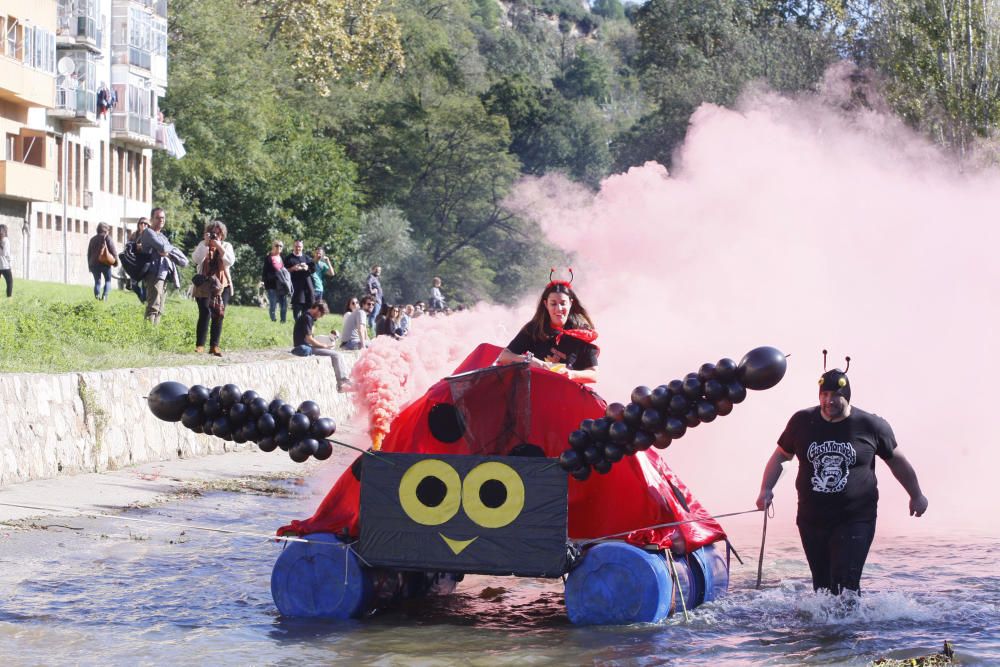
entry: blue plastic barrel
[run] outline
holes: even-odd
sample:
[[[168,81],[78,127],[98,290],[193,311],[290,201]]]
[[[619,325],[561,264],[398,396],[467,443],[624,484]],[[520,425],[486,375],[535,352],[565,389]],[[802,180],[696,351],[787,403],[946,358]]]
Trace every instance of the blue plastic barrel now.
[[[281,614],[287,617],[344,619],[361,617],[372,603],[372,583],[370,574],[361,564],[355,554],[333,534],[318,533],[307,536],[309,543],[289,542],[278,558],[272,571],[271,590],[275,604]]]
[[[670,611],[672,592],[672,581],[663,556],[657,553],[651,553],[624,542],[601,543],[589,549],[578,566],[569,573],[565,589],[565,600],[568,616],[573,624],[588,625],[654,623],[665,619]]]
[[[683,613],[685,609],[689,611],[695,608],[699,603],[699,589],[695,582],[693,573],[688,561],[688,555],[672,556],[680,590],[674,595],[671,614]],[[683,596],[683,604],[681,599]]]
[[[728,588],[729,578],[728,566],[723,551],[718,549],[713,545],[708,545],[697,550],[688,555],[688,563],[690,564],[697,591],[697,604],[713,601],[725,594]]]

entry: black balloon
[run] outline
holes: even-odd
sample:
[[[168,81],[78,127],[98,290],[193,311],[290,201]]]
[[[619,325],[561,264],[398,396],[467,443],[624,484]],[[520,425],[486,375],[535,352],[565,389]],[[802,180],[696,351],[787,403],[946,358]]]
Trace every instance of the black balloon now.
[[[651,407],[651,395],[652,391],[649,387],[642,385],[634,388],[631,394],[631,402],[638,404],[644,408]]]
[[[249,403],[249,408],[256,419],[260,417],[268,412],[268,402],[263,398],[258,396]]]
[[[568,437],[568,441],[571,447],[575,450],[582,452],[586,447],[590,445],[592,441],[589,435],[586,431],[580,429],[571,432]]]
[[[685,381],[689,379],[698,379],[698,373],[695,371],[687,374],[686,374],[684,379]]]
[[[594,419],[583,419],[580,424],[579,429],[585,432],[589,435],[592,435],[595,421]]]
[[[612,462],[605,459],[593,464],[593,469],[597,472],[601,474],[606,474],[611,471],[612,466]]]
[[[280,427],[273,436],[274,440],[278,447],[285,451],[289,450],[292,444],[292,440],[286,427]]]
[[[621,445],[614,443],[609,443],[604,446],[604,459],[609,462],[613,463],[621,460],[624,455],[624,449]]]
[[[212,425],[212,431],[214,436],[229,440],[232,436],[233,432],[232,426],[228,418],[224,416],[221,416],[214,419]]]
[[[268,405],[267,411],[272,415],[277,416],[278,412],[282,405],[284,405],[284,401],[279,398],[274,398]]]
[[[611,423],[611,421],[605,418],[596,419],[592,428],[591,435],[592,439],[599,442],[609,441],[609,430]]]
[[[309,455],[313,455],[318,450],[319,446],[319,441],[314,438],[308,438],[308,437],[301,440],[296,446],[304,449],[308,451]]]
[[[603,460],[603,447],[599,447],[592,444],[583,451],[583,455],[584,459],[587,463],[592,465],[597,462]]]
[[[204,418],[200,407],[192,405],[186,408],[183,413],[180,422],[186,427],[193,430],[197,427],[200,430],[201,425],[204,420]]]
[[[766,346],[756,348],[747,353],[740,362],[738,368],[738,376],[742,384],[747,388],[753,390],[764,390],[775,386],[783,377],[787,368],[786,356],[779,349]]]
[[[260,434],[264,436],[273,436],[277,429],[277,423],[273,415],[268,414],[264,414],[256,421],[257,428]]]
[[[674,417],[666,419],[664,431],[673,439],[680,439],[685,433],[687,428],[685,422],[681,419]]]
[[[236,403],[230,407],[228,414],[231,422],[234,424],[243,424],[250,416],[250,412],[246,405],[240,403]]]
[[[571,472],[584,466],[584,461],[577,451],[573,449],[567,449],[560,454],[559,460],[559,464],[562,469],[567,472]]]
[[[265,436],[260,438],[257,442],[260,449],[265,452],[269,452],[273,451],[277,448],[277,444],[272,436]]]
[[[661,428],[663,417],[659,411],[652,407],[645,410],[642,415],[641,422],[641,427],[645,430],[652,432]]]
[[[278,409],[276,417],[278,422],[283,425],[288,425],[292,417],[296,414],[295,410],[291,405],[283,403]]]
[[[309,417],[304,414],[298,413],[294,413],[290,418],[288,422],[288,430],[292,437],[297,438],[303,437],[310,431],[311,423]]]
[[[205,416],[213,419],[223,415],[223,409],[222,405],[218,399],[210,399],[204,403],[202,410]]]
[[[213,430],[214,418],[206,417],[202,425],[202,430],[201,432],[207,435],[213,435]]]
[[[201,406],[204,402],[208,400],[210,392],[208,388],[201,385],[194,385],[189,389],[188,396],[189,402],[193,405]]]
[[[715,379],[710,379],[704,383],[704,397],[710,401],[715,401],[725,396],[726,394],[726,388],[721,382]]]
[[[732,412],[734,405],[728,398],[722,398],[714,402],[714,405],[718,416],[726,416]]]
[[[700,425],[701,421],[698,415],[697,407],[693,407],[684,417],[684,421],[688,428],[694,428]]]
[[[613,422],[609,428],[609,438],[612,443],[623,444],[630,439],[631,433],[628,425],[624,422]]]
[[[723,358],[718,361],[715,366],[715,378],[723,383],[727,383],[736,378],[737,370],[738,367],[735,361],[729,358]]]
[[[316,420],[320,418],[321,412],[319,405],[316,402],[308,400],[301,403],[296,411],[307,416],[312,421]]]
[[[715,407],[712,403],[705,401],[699,401],[697,407],[697,415],[699,420],[706,423],[714,420],[717,415]]]
[[[625,406],[623,404],[615,402],[608,405],[605,417],[614,421],[621,421],[623,418]]]
[[[655,439],[653,434],[643,430],[639,430],[635,435],[633,442],[634,448],[638,451],[643,451],[649,449],[653,444]]]
[[[570,473],[573,478],[579,481],[584,481],[589,478],[591,473],[591,469],[588,465],[581,468]]]
[[[640,404],[634,402],[628,404],[625,408],[623,418],[624,423],[634,427],[639,427],[644,409]]]
[[[217,385],[210,390],[209,399],[219,400],[222,387]]]
[[[683,381],[679,379],[674,379],[669,382],[667,386],[670,390],[672,394],[677,395],[682,393],[683,389]]]
[[[240,402],[249,407],[253,401],[259,398],[259,394],[253,390],[248,390],[243,393]]]
[[[714,364],[710,363],[705,363],[699,368],[698,375],[698,379],[703,383],[707,382],[708,380],[715,379],[716,375],[716,369]]]
[[[219,397],[224,407],[228,408],[241,401],[242,396],[242,392],[236,384],[226,384],[221,389]]]
[[[241,425],[235,429],[232,435],[232,439],[237,443],[240,444],[246,443],[248,439],[245,434],[245,430],[243,425]]]
[[[671,398],[668,410],[670,415],[677,417],[681,417],[688,412],[689,402],[685,396],[677,394]]]
[[[651,406],[662,413],[667,411],[672,395],[672,393],[666,385],[660,385],[653,389],[651,397]]]
[[[309,431],[309,435],[319,440],[321,440],[328,437],[336,432],[336,422],[331,418],[325,417],[321,417],[313,421],[312,425]]]
[[[176,422],[180,421],[185,410],[190,405],[188,396],[189,388],[181,383],[170,381],[157,384],[147,395],[147,403],[152,413],[159,419],[170,422]]]
[[[317,460],[327,460],[332,455],[333,447],[329,441],[323,439],[320,440],[314,456]]]
[[[696,377],[688,377],[684,382],[682,390],[683,395],[690,400],[698,400],[702,395],[703,389],[701,381]]]
[[[255,422],[251,420],[244,423],[243,428],[247,440],[254,441],[261,437],[261,435],[258,430]]]
[[[298,443],[288,451],[290,459],[297,463],[303,463],[311,456],[311,452],[309,449],[302,447],[302,443]]]
[[[659,431],[655,433],[655,439],[652,445],[658,449],[666,449],[671,444],[672,440],[669,434],[664,431]]]
[[[748,391],[739,382],[733,381],[726,385],[726,396],[732,403],[737,404],[745,400]]]
[[[638,450],[634,440],[627,442],[623,445],[623,451],[625,456],[630,456],[635,454]]]

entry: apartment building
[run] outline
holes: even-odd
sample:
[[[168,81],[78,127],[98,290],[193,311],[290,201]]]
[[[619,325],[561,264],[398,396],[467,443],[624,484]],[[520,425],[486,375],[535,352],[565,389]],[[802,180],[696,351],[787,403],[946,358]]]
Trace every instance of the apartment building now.
[[[49,178],[17,196],[21,204],[17,228],[7,224],[16,247],[15,274],[26,278],[84,284],[92,280],[86,265],[87,243],[101,221],[111,225],[114,240],[123,246],[139,217],[147,216],[152,206],[152,151],[170,146],[182,151],[171,126],[164,123],[158,107],[167,85],[167,0],[0,0],[0,7],[17,5],[18,10],[36,10],[22,20],[44,27],[45,56],[39,69],[36,58],[29,65],[46,77],[47,88],[25,103],[23,139],[19,133],[15,148],[22,171],[29,164],[45,171]],[[36,148],[28,139],[37,136],[44,140],[44,148]],[[6,73],[0,70],[0,91],[8,85]],[[25,145],[35,152],[25,154]]]

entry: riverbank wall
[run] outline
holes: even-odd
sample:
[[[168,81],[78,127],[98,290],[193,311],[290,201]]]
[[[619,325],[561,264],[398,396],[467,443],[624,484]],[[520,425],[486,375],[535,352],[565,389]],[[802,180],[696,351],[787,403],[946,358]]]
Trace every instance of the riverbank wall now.
[[[328,359],[291,357],[265,361],[211,366],[189,366],[169,368],[142,368],[58,374],[0,374],[0,488],[17,483],[85,472],[103,472],[141,463],[179,459],[250,449],[255,443],[240,444],[192,432],[179,423],[161,422],[149,411],[145,397],[156,384],[172,379],[188,386],[199,384],[211,387],[232,382],[244,390],[252,389],[267,398],[279,397],[295,405],[304,400],[314,400],[320,405],[322,414],[343,423],[355,412],[351,395],[337,393],[335,376]],[[344,354],[348,367],[352,366],[356,355]]]

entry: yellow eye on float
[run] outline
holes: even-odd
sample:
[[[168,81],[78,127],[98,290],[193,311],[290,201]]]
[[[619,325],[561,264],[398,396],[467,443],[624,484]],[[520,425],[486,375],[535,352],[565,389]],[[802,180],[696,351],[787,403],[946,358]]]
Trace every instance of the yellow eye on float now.
[[[430,526],[439,525],[448,521],[454,517],[460,506],[462,494],[462,485],[458,473],[451,465],[437,459],[425,459],[416,463],[405,472],[400,482],[399,493],[400,505],[408,516],[418,524]]]
[[[500,528],[509,524],[517,518],[523,509],[525,500],[525,490],[523,481],[517,471],[505,464],[498,462],[486,462],[475,467],[464,478],[462,491],[464,512],[476,524],[485,528]]]
[[[847,384],[847,379],[843,377],[842,377],[838,379],[838,387],[845,387]]]

